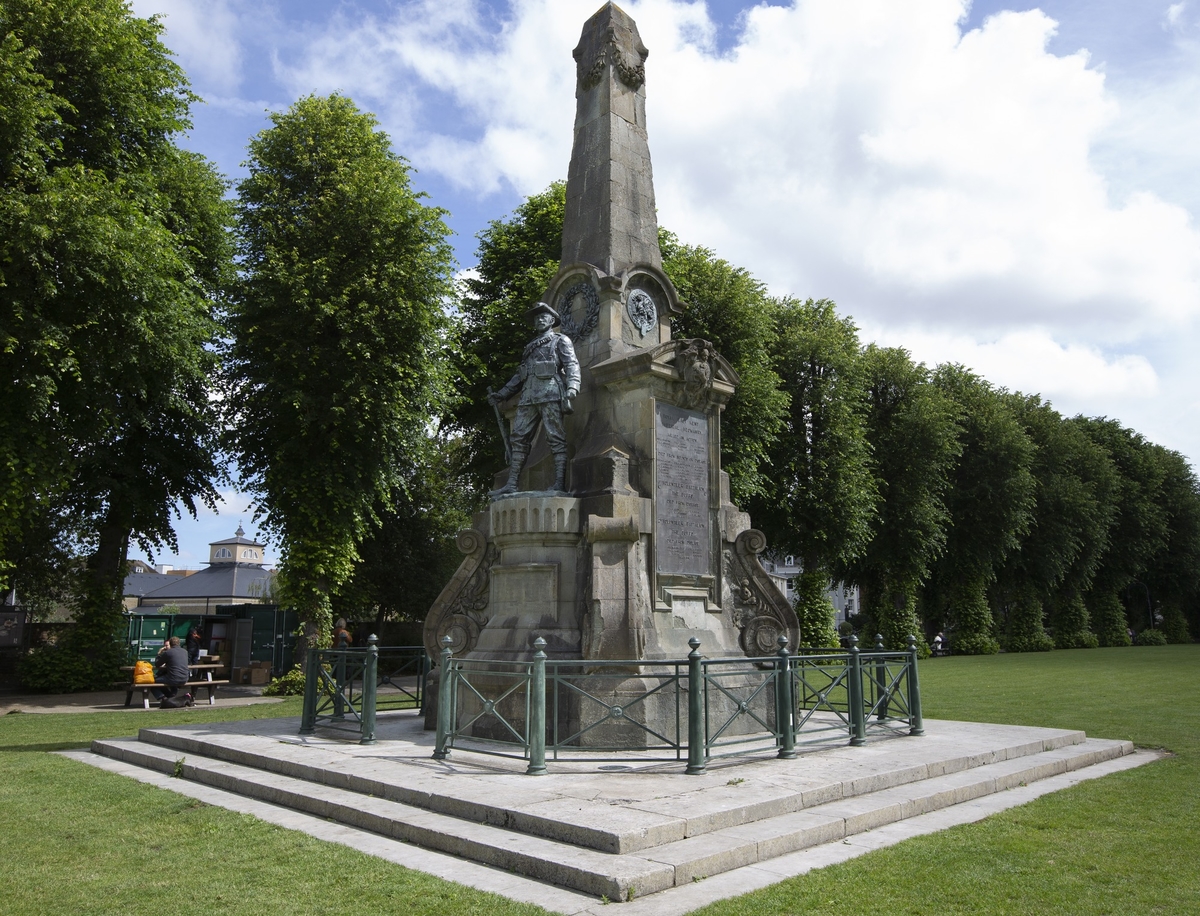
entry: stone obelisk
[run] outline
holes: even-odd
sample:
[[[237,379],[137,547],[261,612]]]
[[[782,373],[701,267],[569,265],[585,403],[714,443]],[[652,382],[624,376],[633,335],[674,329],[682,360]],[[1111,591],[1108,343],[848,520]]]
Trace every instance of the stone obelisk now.
[[[581,385],[574,412],[566,419],[569,462],[566,494],[548,490],[554,477],[553,459],[541,433],[534,441],[517,492],[495,499],[458,538],[466,559],[427,615],[425,643],[435,657],[446,634],[456,655],[514,661],[530,658],[533,638],[544,637],[551,658],[588,660],[674,660],[687,655],[689,638],[699,636],[706,656],[769,655],[782,632],[796,644],[798,626],[794,612],[756,560],[766,542],[729,498],[728,478],[720,469],[720,416],[738,383],[737,374],[706,340],[672,339],[671,320],[684,307],[661,265],[645,107],[647,52],[632,18],[609,2],[587,20],[575,51],[577,109],[567,186],[562,263],[542,298],[556,309],[580,364]]]

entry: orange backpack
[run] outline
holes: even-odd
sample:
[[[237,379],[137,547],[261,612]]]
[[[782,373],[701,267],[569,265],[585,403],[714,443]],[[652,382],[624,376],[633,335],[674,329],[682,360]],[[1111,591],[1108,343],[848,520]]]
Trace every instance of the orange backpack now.
[[[149,683],[154,683],[154,672],[152,664],[147,661],[139,661],[135,662],[133,682],[138,684]]]

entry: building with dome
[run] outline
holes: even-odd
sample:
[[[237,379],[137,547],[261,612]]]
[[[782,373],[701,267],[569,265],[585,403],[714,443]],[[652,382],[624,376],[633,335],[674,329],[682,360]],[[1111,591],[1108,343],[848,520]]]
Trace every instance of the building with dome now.
[[[152,608],[172,607],[185,614],[213,614],[218,606],[259,603],[271,597],[274,572],[263,567],[265,544],[246,537],[240,524],[233,537],[210,543],[210,557],[206,568],[186,576],[168,576],[166,584],[140,595],[135,611],[143,613]]]

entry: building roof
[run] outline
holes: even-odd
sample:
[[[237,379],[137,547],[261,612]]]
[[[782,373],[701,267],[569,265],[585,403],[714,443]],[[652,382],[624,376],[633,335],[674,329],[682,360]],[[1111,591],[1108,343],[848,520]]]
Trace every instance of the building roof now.
[[[147,572],[145,573],[131,573],[124,578],[123,596],[142,596],[163,586],[177,577],[171,577],[155,572]]]
[[[171,580],[158,589],[142,594],[142,598],[150,600],[196,598],[259,598],[268,590],[273,573],[263,568],[260,564],[238,563],[222,563],[212,565],[187,577],[172,577],[160,576],[159,580]]]
[[[239,524],[234,537],[216,541],[210,542],[210,546],[225,545],[246,545],[260,547],[265,547],[265,545],[255,540],[246,538],[244,530]]]

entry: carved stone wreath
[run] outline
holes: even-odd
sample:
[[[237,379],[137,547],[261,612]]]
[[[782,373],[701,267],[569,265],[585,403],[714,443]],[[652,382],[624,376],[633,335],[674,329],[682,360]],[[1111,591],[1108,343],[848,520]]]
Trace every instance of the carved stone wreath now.
[[[574,341],[587,336],[597,327],[599,319],[599,297],[593,286],[588,281],[580,281],[569,288],[558,297],[558,308],[562,332]],[[577,324],[571,315],[571,305],[577,295],[583,295],[585,302],[585,314],[582,322]]]
[[[623,52],[614,32],[610,31],[605,42],[599,49],[590,64],[585,67],[582,61],[579,62],[578,77],[584,90],[589,90],[599,83],[602,77],[605,64],[612,61],[618,77],[625,85],[636,90],[645,82],[645,70],[643,62],[627,58]]]
[[[630,320],[643,337],[655,327],[658,321],[657,309],[653,297],[646,291],[639,289],[634,289],[628,294],[627,303],[627,310]]]

